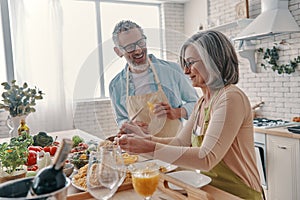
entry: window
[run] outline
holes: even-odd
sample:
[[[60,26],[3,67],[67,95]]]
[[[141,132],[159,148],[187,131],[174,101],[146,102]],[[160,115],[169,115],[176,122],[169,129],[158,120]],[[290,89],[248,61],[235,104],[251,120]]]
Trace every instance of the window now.
[[[101,12],[101,31],[103,46],[104,72],[105,95],[108,96],[108,86],[113,77],[123,69],[126,63],[125,59],[117,57],[113,51],[113,43],[111,38],[114,27],[119,21],[124,20],[130,20],[135,22],[141,26],[144,30],[147,37],[147,42],[148,52],[151,53],[160,58],[161,57],[160,44],[161,46],[160,18],[159,5],[153,4],[144,4],[122,3],[115,3],[103,2],[100,4]],[[112,53],[114,58],[113,60],[105,60],[105,58],[110,58],[109,53]],[[104,44],[109,43],[109,46]],[[100,86],[96,87],[99,88]]]
[[[160,9],[159,4],[141,3],[126,3],[103,1],[105,2],[94,1],[77,1],[67,0],[61,2],[63,13],[63,58],[64,76],[66,76],[66,88],[70,91],[74,89],[75,93],[73,96],[75,100],[82,99],[91,99],[105,96],[108,97],[108,85],[112,78],[124,68],[125,60],[118,57],[113,50],[113,44],[111,36],[115,24],[121,20],[131,20],[136,22],[141,25],[147,35],[148,51],[158,57],[162,57],[161,49],[162,37],[160,26]],[[32,1],[24,1],[26,17],[30,16],[32,18],[26,18],[28,24],[32,24],[30,37],[35,41],[39,38],[44,37],[44,33],[40,33],[38,26],[43,23],[40,19],[44,16],[40,13],[36,13],[37,3]],[[6,70],[3,50],[3,39],[0,42],[0,81],[6,80]],[[37,52],[30,51],[31,56],[30,59],[36,62],[34,58],[41,58]],[[104,72],[104,79],[100,80],[100,64]],[[104,91],[101,92],[100,85],[104,86]],[[31,36],[33,33],[39,37]],[[1,29],[0,37],[3,38]],[[100,40],[102,45],[97,45]],[[84,75],[87,70],[89,75]],[[99,21],[102,26],[99,27]]]
[[[7,80],[6,75],[6,65],[5,60],[4,47],[3,36],[2,23],[2,19],[0,14],[0,83],[5,82]],[[3,87],[1,87],[0,92],[2,88]]]

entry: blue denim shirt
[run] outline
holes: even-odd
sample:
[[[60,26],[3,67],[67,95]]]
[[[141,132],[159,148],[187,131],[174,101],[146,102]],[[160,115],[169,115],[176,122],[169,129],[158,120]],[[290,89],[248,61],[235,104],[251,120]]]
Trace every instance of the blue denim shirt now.
[[[155,67],[156,71],[162,86],[163,90],[167,97],[170,105],[174,108],[184,107],[187,112],[187,118],[189,117],[193,109],[195,104],[198,99],[198,96],[195,89],[192,87],[191,82],[183,72],[183,71],[177,63],[165,61],[160,59],[155,58],[153,55],[149,55],[150,60]],[[116,75],[110,83],[109,88],[110,97],[112,102],[112,106],[114,110],[116,118],[116,121],[119,127],[126,121],[128,121],[128,115],[126,107],[126,74],[128,67],[127,63],[125,67],[121,72]],[[154,76],[152,69],[148,68],[149,71],[150,87],[153,92],[157,91],[157,84],[155,83]],[[129,96],[135,95],[135,87],[132,78],[131,72],[129,72]]]

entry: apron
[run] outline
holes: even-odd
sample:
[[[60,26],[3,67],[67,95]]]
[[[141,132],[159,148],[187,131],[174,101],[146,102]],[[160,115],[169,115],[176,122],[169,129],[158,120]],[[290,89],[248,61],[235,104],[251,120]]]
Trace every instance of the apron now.
[[[129,96],[129,67],[127,71],[126,96],[126,100],[127,112],[130,119],[141,107],[144,107],[143,111],[137,116],[136,120],[148,123],[148,129],[151,135],[154,135],[158,137],[174,137],[180,129],[182,125],[181,121],[178,119],[172,120],[167,118],[167,116],[157,118],[149,108],[147,102],[154,104],[161,102],[169,102],[167,97],[163,91],[162,87],[156,72],[155,68],[149,58],[150,66],[152,69],[154,75],[154,79],[159,89],[155,92],[141,95]]]
[[[255,190],[251,188],[242,181],[226,164],[223,160],[212,169],[208,172],[201,171],[201,173],[206,175],[212,178],[212,182],[209,184],[211,185],[244,199],[255,200],[260,200],[264,199],[264,194]],[[191,139],[193,147],[200,147],[204,138],[205,133],[209,124],[211,108],[211,102],[208,107],[204,109],[204,121],[203,126],[201,130],[201,134],[196,136],[196,130],[194,125],[192,137]],[[205,98],[202,97],[199,102],[198,109],[196,115],[195,121],[196,127],[199,117],[200,109],[203,102]]]

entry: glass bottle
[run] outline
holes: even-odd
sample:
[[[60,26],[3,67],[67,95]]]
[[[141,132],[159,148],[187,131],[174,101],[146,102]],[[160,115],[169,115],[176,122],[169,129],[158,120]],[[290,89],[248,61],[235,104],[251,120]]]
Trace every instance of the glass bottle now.
[[[20,136],[23,131],[26,131],[28,135],[29,133],[29,128],[26,123],[25,120],[26,119],[21,119],[20,124],[18,128],[18,135]]]

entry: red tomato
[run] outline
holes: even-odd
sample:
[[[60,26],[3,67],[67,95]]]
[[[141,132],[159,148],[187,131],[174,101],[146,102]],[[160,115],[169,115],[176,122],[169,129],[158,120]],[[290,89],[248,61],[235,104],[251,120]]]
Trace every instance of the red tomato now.
[[[42,149],[46,152],[50,152],[50,146],[47,146]]]
[[[58,141],[54,141],[53,144],[55,146],[59,146],[60,143]]]
[[[51,146],[50,149],[50,154],[51,156],[55,155],[55,154],[57,150],[57,146]]]
[[[41,152],[39,151],[43,150],[43,148],[39,146],[30,146],[29,145],[28,150],[32,150],[36,152]]]
[[[36,164],[28,167],[27,166],[27,170],[30,171],[35,171],[39,168],[38,167]]]
[[[36,164],[37,158],[37,153],[35,151],[31,150],[29,150],[28,156],[27,160],[26,165],[29,166]]]

